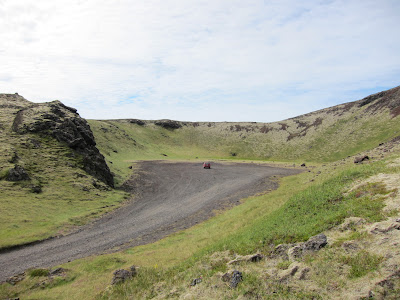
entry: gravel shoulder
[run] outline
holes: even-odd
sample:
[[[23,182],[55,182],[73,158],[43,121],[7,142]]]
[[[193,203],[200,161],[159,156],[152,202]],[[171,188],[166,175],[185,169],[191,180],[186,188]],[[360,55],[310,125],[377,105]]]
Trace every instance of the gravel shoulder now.
[[[211,169],[203,169],[202,164],[185,162],[142,161],[138,163],[137,173],[124,183],[123,188],[135,195],[132,201],[111,213],[67,236],[47,240],[36,244],[7,251],[0,254],[0,281],[4,281],[7,277],[20,273],[29,268],[49,267],[91,255],[117,251],[122,249],[152,242],[162,238],[174,232],[187,228],[207,219],[213,215],[216,210],[228,208],[239,203],[244,198],[279,187],[275,178],[300,173],[302,170],[279,168],[259,164],[237,163],[213,163]]]

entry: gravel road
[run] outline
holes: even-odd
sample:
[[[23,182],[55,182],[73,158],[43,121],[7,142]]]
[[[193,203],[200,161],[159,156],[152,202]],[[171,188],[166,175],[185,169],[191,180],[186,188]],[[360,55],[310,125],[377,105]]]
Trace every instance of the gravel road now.
[[[273,178],[297,174],[301,170],[279,168],[256,164],[240,163],[213,163],[211,169],[203,169],[200,163],[177,162],[146,161],[138,163],[138,170],[134,176],[124,183],[123,188],[135,195],[134,199],[126,205],[90,224],[83,227],[75,233],[59,238],[55,238],[32,245],[1,252],[0,257],[0,282],[9,277],[20,273],[29,268],[49,267],[91,255],[110,252],[155,241],[171,233],[191,226],[208,218],[213,215],[214,210],[229,207],[239,203],[240,199],[265,191],[277,188],[277,183]]]

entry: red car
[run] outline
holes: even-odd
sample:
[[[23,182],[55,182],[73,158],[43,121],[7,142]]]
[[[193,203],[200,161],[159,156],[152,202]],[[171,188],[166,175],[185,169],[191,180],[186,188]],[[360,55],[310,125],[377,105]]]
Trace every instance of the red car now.
[[[210,169],[211,167],[211,166],[210,162],[204,162],[203,164],[203,168],[206,169]]]

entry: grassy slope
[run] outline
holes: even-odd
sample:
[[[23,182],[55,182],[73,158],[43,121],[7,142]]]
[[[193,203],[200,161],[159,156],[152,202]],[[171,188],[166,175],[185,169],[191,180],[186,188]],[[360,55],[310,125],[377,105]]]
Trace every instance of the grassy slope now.
[[[274,242],[303,240],[336,224],[348,216],[358,215],[369,217],[371,210],[380,215],[380,206],[367,211],[355,203],[351,197],[342,201],[336,210],[326,214],[327,205],[348,188],[352,180],[365,177],[382,171],[393,172],[380,163],[354,168],[351,159],[338,163],[319,165],[312,172],[282,179],[280,188],[270,194],[249,198],[242,204],[208,221],[155,243],[135,248],[119,253],[78,260],[65,265],[70,270],[65,278],[50,282],[43,278],[28,278],[15,287],[1,285],[0,294],[9,297],[22,294],[26,299],[66,299],[91,298],[103,292],[110,281],[114,270],[134,264],[140,266],[141,274],[136,281],[108,290],[102,295],[106,298],[119,299],[133,294],[142,298],[160,295],[171,286],[181,289],[178,294],[183,292],[182,287],[200,274],[210,276],[218,271],[224,271],[223,266],[210,264],[209,254],[217,251],[226,250],[242,253],[254,251],[269,251],[268,243],[277,236],[281,238]],[[90,121],[100,150],[105,155],[110,167],[117,175],[117,183],[121,183],[132,171],[128,168],[135,160],[148,159],[212,159],[217,158],[298,161],[307,160],[317,162],[333,161],[371,148],[398,135],[400,127],[398,118],[394,118],[387,112],[377,115],[366,115],[365,108],[350,110],[334,117],[326,110],[286,121],[270,124],[255,124],[203,123],[186,126],[177,130],[167,130],[150,123],[144,127],[123,121]],[[299,226],[293,226],[293,218],[298,210],[302,208],[305,200],[310,200],[307,212],[312,212],[319,215],[313,224],[302,218],[295,219]],[[30,288],[35,284],[44,280],[46,288]],[[241,289],[237,292],[226,291],[233,298],[245,292]],[[319,118],[324,119],[320,125],[308,126],[320,123],[315,121]],[[305,135],[302,130],[309,126]],[[238,155],[232,158],[232,152]],[[208,267],[199,267],[199,263]],[[264,127],[273,129],[268,131]]]
[[[183,295],[189,282],[200,275],[205,279],[210,278],[218,272],[226,270],[225,263],[213,262],[212,254],[227,250],[243,254],[253,253],[257,250],[264,254],[270,252],[270,243],[298,241],[304,240],[339,223],[347,216],[361,216],[371,220],[382,218],[381,203],[376,203],[369,198],[363,201],[350,195],[340,200],[334,209],[328,209],[351,185],[354,180],[361,179],[380,172],[399,172],[399,169],[389,169],[384,163],[378,162],[362,166],[354,166],[350,159],[340,164],[330,164],[296,176],[283,178],[279,189],[268,194],[247,199],[240,205],[203,223],[152,244],[138,247],[118,253],[82,259],[63,265],[69,270],[67,276],[56,282],[46,281],[46,277],[30,278],[14,287],[3,285],[0,289],[0,294],[10,296],[23,295],[25,299],[67,299],[92,298],[102,293],[101,298],[110,299],[130,298],[134,294],[136,299],[166,295],[176,287],[176,296]],[[113,270],[120,268],[127,268],[132,264],[140,266],[138,279],[105,291],[111,280]],[[224,293],[233,299],[249,290],[245,286],[254,287],[251,282],[246,281],[237,292],[226,289]],[[46,288],[31,288],[34,284],[44,280]],[[298,209],[305,210],[305,214],[313,217],[304,219],[302,213],[298,213]]]
[[[128,168],[134,160],[157,159],[187,159],[191,160],[222,159],[236,159],[303,162],[331,162],[375,147],[400,135],[400,125],[399,118],[392,115],[388,109],[382,109],[377,112],[371,112],[370,107],[373,103],[359,107],[356,102],[326,109],[280,122],[268,123],[183,123],[182,128],[173,130],[157,126],[151,121],[147,121],[145,127],[129,122],[129,120],[89,121],[91,127],[94,132],[99,148],[106,158],[112,171],[117,174],[117,183],[122,183],[130,173]]]
[[[16,109],[3,107],[0,110],[0,205],[0,248],[23,244],[47,238],[56,235],[65,233],[116,207],[123,201],[126,196],[123,192],[112,190],[98,182],[104,189],[96,189],[92,183],[95,179],[80,168],[80,158],[74,156],[68,147],[49,137],[32,134],[19,135],[10,131]],[[11,182],[4,179],[9,169],[13,168],[16,164],[23,166],[31,179],[27,181]],[[41,193],[35,193],[32,187],[41,187]]]

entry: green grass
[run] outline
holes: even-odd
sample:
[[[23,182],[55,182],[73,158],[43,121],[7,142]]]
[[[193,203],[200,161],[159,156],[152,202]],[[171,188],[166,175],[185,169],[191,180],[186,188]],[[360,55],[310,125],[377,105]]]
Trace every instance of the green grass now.
[[[343,256],[341,259],[342,262],[350,266],[350,270],[348,276],[351,280],[357,278],[364,276],[370,272],[376,271],[384,258],[380,256],[373,254],[369,253],[364,250],[360,250],[356,255],[352,256]]]
[[[7,198],[0,200],[0,204],[2,208],[2,212],[0,216],[0,225],[2,229],[0,235],[0,248],[23,244],[47,238],[55,235],[64,234],[74,229],[75,226],[82,225],[108,211],[118,206],[124,200],[125,194],[121,192],[110,192],[100,191],[92,194],[88,193],[86,195],[72,186],[71,187],[60,185],[55,182],[50,190],[47,186],[41,194],[32,194],[29,190],[21,188],[16,191],[15,190],[9,191],[6,187]]]
[[[224,249],[233,249],[237,252],[242,253],[246,253],[254,251],[263,247],[268,247],[272,244],[289,243],[303,241],[312,236],[339,224],[347,217],[352,216],[364,217],[371,221],[375,221],[382,218],[381,210],[383,207],[382,201],[377,201],[369,197],[356,198],[353,194],[344,197],[343,193],[351,185],[354,180],[367,177],[378,172],[383,168],[379,164],[357,167],[352,167],[318,184],[311,185],[303,190],[296,193],[292,196],[280,207],[271,214],[266,214],[258,219],[251,222],[249,226],[244,226],[236,233],[214,245],[212,251],[216,251]]]
[[[14,286],[0,285],[0,297],[5,298],[21,296],[25,299],[73,299],[90,298],[117,299],[133,297],[148,298],[159,295],[175,298],[183,293],[192,279],[200,275],[209,280],[218,272],[227,271],[223,261],[210,261],[210,254],[221,252],[248,254],[257,251],[268,253],[274,244],[303,241],[338,224],[346,217],[359,216],[371,221],[380,220],[386,216],[382,211],[384,198],[388,192],[378,184],[365,185],[350,193],[346,193],[354,181],[382,172],[399,172],[398,168],[391,171],[380,162],[357,166],[348,161],[325,167],[322,163],[336,161],[369,149],[400,135],[400,121],[383,112],[375,116],[365,114],[366,106],[336,115],[320,112],[277,123],[264,124],[246,123],[211,123],[189,124],[177,130],[162,129],[150,122],[144,127],[124,121],[89,121],[99,147],[115,177],[117,187],[135,172],[135,161],[160,159],[201,161],[215,159],[277,161],[295,163],[308,162],[318,167],[312,172],[281,179],[279,189],[268,194],[246,199],[242,204],[203,223],[152,244],[136,247],[122,252],[77,260],[62,266],[68,269],[68,276],[39,287],[39,278],[28,278]],[[6,196],[0,199],[2,210],[0,216],[0,248],[28,242],[67,232],[120,205],[127,195],[118,191],[99,190],[93,187],[92,178],[80,169],[82,162],[66,147],[48,137],[10,135],[0,135],[0,168],[1,192]],[[260,279],[246,273],[244,283],[236,291],[226,290],[226,298],[262,295]],[[21,158],[19,162],[30,174],[35,174],[30,181],[18,183],[4,181],[8,169],[14,166],[12,159],[15,150]],[[105,288],[110,284],[113,270],[127,268],[132,265],[140,266],[137,279],[114,288]],[[361,268],[350,272],[351,279],[363,275],[367,268],[379,267],[379,258],[361,253],[358,257],[345,258],[352,271],[354,265],[366,262]],[[307,298],[318,296],[301,290],[294,292],[283,285],[275,287],[278,297]],[[29,141],[32,137],[40,140],[42,147],[38,149],[32,148]],[[33,192],[33,184],[43,189],[39,194]],[[322,121],[320,125],[314,125],[319,117]],[[175,291],[165,294],[174,287]]]
[[[325,111],[318,112],[311,116],[302,116],[277,123],[264,124],[260,123],[185,123],[181,129],[170,130],[162,128],[149,121],[145,126],[130,123],[126,120],[101,121],[89,120],[90,125],[95,135],[98,147],[105,156],[111,169],[116,175],[116,181],[117,185],[121,184],[131,173],[128,167],[138,160],[208,160],[212,159],[249,160],[263,160],[301,163],[305,161],[312,163],[319,162],[333,162],[375,147],[400,135],[400,123],[398,118],[392,118],[386,111],[376,115],[369,115],[365,112],[366,106],[359,109],[355,108],[336,117]],[[300,127],[297,122],[311,124],[318,118],[323,120],[321,124],[317,126]],[[264,126],[270,127],[271,131],[263,132]],[[283,130],[281,124],[288,125]],[[288,139],[291,134],[296,137]]]
[[[346,217],[357,216],[373,220],[378,216],[382,217],[382,205],[370,206],[374,213],[366,212],[363,207],[389,192],[378,184],[365,185],[347,194],[342,193],[347,191],[355,180],[363,179],[378,173],[394,171],[385,167],[384,163],[377,162],[372,164],[357,166],[348,164],[321,174],[315,181],[309,180],[316,177],[314,172],[308,172],[282,179],[280,188],[266,195],[248,198],[244,203],[205,222],[189,229],[172,235],[155,243],[130,249],[123,252],[78,260],[64,265],[74,276],[75,280],[51,289],[35,290],[30,291],[31,298],[42,298],[51,297],[61,299],[76,299],[89,295],[93,298],[96,294],[102,299],[119,299],[134,296],[144,299],[158,295],[164,290],[160,286],[169,287],[176,286],[176,293],[181,294],[192,279],[200,275],[204,278],[212,278],[216,272],[226,271],[223,261],[210,261],[210,254],[228,250],[232,253],[246,254],[256,252],[269,253],[271,243],[292,242],[303,241],[338,224]],[[111,282],[112,272],[119,268],[129,268],[130,264],[140,266],[137,278],[131,282],[122,284],[104,293],[100,293]],[[243,288],[229,293],[233,298],[245,293],[250,293],[254,285],[250,283],[258,281],[254,278],[248,285],[244,280]],[[6,295],[10,295],[12,288],[8,291],[2,291]],[[375,262],[366,260],[368,265]],[[309,294],[301,292],[299,296]],[[352,265],[350,259],[347,264]],[[204,264],[211,267],[204,268]]]
[[[31,270],[27,270],[29,271],[27,272],[29,276],[34,277],[39,277],[48,276],[49,274],[49,270],[47,269],[29,269]]]
[[[23,166],[30,176],[30,180],[17,182],[10,182],[5,180],[4,175],[0,180],[2,196],[0,200],[1,211],[0,216],[0,248],[4,248],[27,243],[66,233],[72,230],[77,226],[84,224],[106,212],[118,207],[128,196],[124,192],[110,189],[98,181],[99,189],[94,187],[93,178],[80,169],[80,157],[71,157],[71,150],[65,146],[48,137],[30,136],[15,136],[9,135],[4,142],[13,144],[13,150],[3,154],[2,161],[3,168],[0,172],[5,173],[15,165],[8,162],[8,153],[17,152],[19,157],[18,164]],[[30,147],[29,138],[34,138],[42,143],[39,149]],[[39,187],[41,192],[35,192],[35,187]]]
[[[284,260],[280,262],[279,262],[277,266],[278,269],[280,269],[284,270],[288,269],[288,268],[292,262],[288,260]]]

